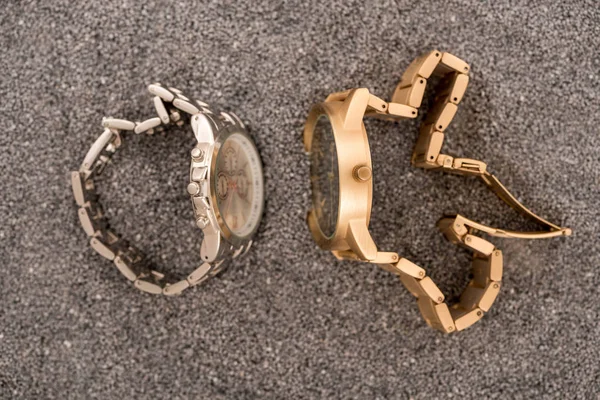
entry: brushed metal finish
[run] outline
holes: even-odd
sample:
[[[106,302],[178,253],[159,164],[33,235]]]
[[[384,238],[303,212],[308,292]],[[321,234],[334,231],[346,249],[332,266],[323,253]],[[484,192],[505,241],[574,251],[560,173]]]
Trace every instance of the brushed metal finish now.
[[[411,294],[416,297],[419,309],[428,325],[445,333],[463,330],[480,320],[493,304],[500,292],[503,268],[503,253],[491,243],[473,234],[480,230],[492,236],[535,239],[571,235],[571,230],[551,223],[533,213],[519,202],[487,169],[485,162],[441,154],[445,132],[455,115],[469,83],[470,66],[456,56],[434,50],[419,57],[410,64],[395,89],[392,102],[388,103],[370,94],[367,89],[353,89],[330,94],[324,102],[313,106],[308,116],[304,130],[304,148],[311,153],[313,131],[317,119],[325,114],[332,124],[338,157],[339,183],[339,215],[334,236],[327,237],[321,232],[312,209],[308,214],[308,225],[314,239],[321,248],[331,251],[337,259],[355,260],[381,264],[381,268],[396,275]],[[421,104],[430,75],[442,76],[430,111],[424,118],[411,159],[413,166],[480,178],[495,194],[513,208],[543,225],[548,231],[534,232],[518,232],[489,227],[458,215],[442,218],[438,223],[438,227],[450,242],[473,251],[473,278],[463,293],[459,302],[451,306],[446,305],[444,295],[423,268],[392,252],[379,252],[368,230],[371,208],[372,186],[366,182],[372,183],[370,156],[367,136],[362,119],[368,117],[395,120],[416,117],[417,109]],[[369,173],[359,174],[359,168],[368,168]]]

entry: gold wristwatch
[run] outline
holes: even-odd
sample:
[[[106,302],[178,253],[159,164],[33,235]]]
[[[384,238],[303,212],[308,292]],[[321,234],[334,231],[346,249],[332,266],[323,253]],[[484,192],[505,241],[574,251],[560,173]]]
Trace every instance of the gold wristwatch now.
[[[383,269],[398,275],[405,286],[418,300],[418,306],[426,322],[432,327],[447,333],[464,329],[476,322],[489,310],[500,290],[503,264],[502,252],[491,243],[475,235],[476,231],[483,231],[492,236],[535,239],[570,235],[570,229],[557,226],[536,215],[520,203],[498,180],[486,170],[486,164],[480,161],[440,154],[445,131],[455,114],[468,84],[469,65],[453,55],[434,50],[416,59],[406,70],[389,103],[369,93],[368,89],[360,88],[332,94],[323,102],[312,107],[304,129],[304,149],[310,153],[311,167],[312,208],[308,214],[308,224],[314,238],[321,248],[331,251],[339,259],[356,260],[379,264]],[[507,204],[546,227],[547,231],[531,232],[519,232],[492,228],[458,215],[441,219],[437,225],[450,241],[473,251],[473,278],[461,296],[459,303],[447,306],[444,295],[422,268],[393,252],[380,252],[368,231],[372,201],[372,170],[367,133],[363,121],[364,117],[398,120],[416,117],[424,95],[427,82],[431,77],[439,77],[433,108],[424,119],[412,158],[412,164],[419,167],[477,176]]]

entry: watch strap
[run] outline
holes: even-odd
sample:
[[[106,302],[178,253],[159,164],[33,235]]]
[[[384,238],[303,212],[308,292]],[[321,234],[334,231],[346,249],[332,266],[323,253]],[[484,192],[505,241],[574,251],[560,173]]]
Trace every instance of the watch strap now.
[[[387,102],[376,96],[369,93],[369,97],[364,112],[364,117],[371,117],[388,120],[400,120],[417,118],[418,113],[417,108],[404,104],[393,102]],[[332,93],[326,98],[325,102],[345,101],[352,92],[358,90],[368,90],[366,89],[355,88],[340,92]]]
[[[457,303],[448,306],[443,293],[423,268],[404,258],[400,258],[394,253],[383,253],[372,263],[378,263],[384,270],[397,274],[402,283],[411,294],[417,298],[418,307],[423,317],[429,326],[445,333],[449,333],[465,329],[477,322],[489,311],[500,290],[502,278],[503,264],[502,252],[491,243],[477,236],[470,234],[468,227],[461,221],[450,219],[441,220],[438,225],[447,238],[453,243],[473,251],[472,268],[473,277],[461,295]]]
[[[424,118],[419,131],[419,136],[412,155],[411,161],[414,166],[426,169],[435,169],[462,175],[477,176],[501,199],[517,211],[546,227],[547,231],[525,232],[510,231],[491,227],[470,221],[472,225],[478,225],[477,229],[494,236],[533,239],[571,235],[571,230],[552,223],[534,213],[517,200],[497,178],[488,172],[486,164],[480,161],[466,158],[456,158],[441,153],[445,131],[454,117],[468,85],[470,67],[466,62],[451,54],[434,50],[415,59],[406,70],[395,90],[392,101],[417,108],[421,105],[428,79],[434,75],[441,78],[434,95],[434,103]]]
[[[445,297],[424,269],[394,253],[379,253],[373,263],[378,263],[384,269],[397,275],[409,292],[416,297],[419,310],[428,325],[445,333],[463,330],[481,319],[494,303],[501,287],[503,264],[502,252],[491,243],[473,234],[478,230],[493,236],[532,239],[571,235],[571,230],[552,223],[535,214],[517,200],[495,176],[488,172],[486,164],[478,160],[452,157],[441,153],[445,131],[452,120],[465,93],[469,80],[469,65],[451,54],[434,50],[414,60],[403,75],[392,97],[392,101],[417,108],[421,106],[427,81],[433,75],[441,76],[430,112],[423,120],[411,160],[413,165],[427,169],[437,169],[462,175],[478,177],[501,199],[519,212],[546,227],[548,231],[522,232],[498,229],[471,220],[459,215],[442,218],[438,223],[439,228],[449,241],[473,251],[472,272],[473,278],[461,295],[458,302],[450,306],[444,302]]]

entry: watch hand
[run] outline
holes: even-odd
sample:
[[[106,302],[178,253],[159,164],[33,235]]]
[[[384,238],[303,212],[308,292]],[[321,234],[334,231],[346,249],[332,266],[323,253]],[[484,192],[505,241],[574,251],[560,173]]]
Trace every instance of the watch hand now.
[[[228,191],[228,196],[226,199],[224,204],[222,208],[223,210],[224,211],[220,213],[225,216],[228,212],[234,193],[229,193]]]
[[[234,195],[231,200],[227,207],[227,211],[226,212],[229,216],[234,217],[234,216],[242,219],[242,226],[245,222],[245,218],[243,217],[243,213],[240,212],[239,201],[235,200],[240,198],[239,195]]]

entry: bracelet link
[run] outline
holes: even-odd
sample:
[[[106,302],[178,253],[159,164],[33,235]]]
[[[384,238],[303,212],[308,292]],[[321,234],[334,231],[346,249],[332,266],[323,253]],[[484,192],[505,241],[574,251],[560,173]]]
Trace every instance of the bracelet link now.
[[[168,284],[163,288],[162,293],[167,296],[180,295],[183,291],[191,286],[187,279],[183,279],[185,280],[182,280],[172,284]]]
[[[188,283],[189,282],[190,286],[193,286],[197,285],[205,280],[209,277],[208,273],[211,269],[211,265],[208,263],[204,263],[190,274],[187,278]]]
[[[73,192],[74,197],[77,205],[83,207],[87,203],[96,201],[98,197],[95,191],[93,180],[84,178],[84,173],[77,171],[71,171],[71,184]]]
[[[134,282],[134,286],[138,289],[144,292],[152,294],[162,294],[163,290],[163,288],[157,284],[149,281],[143,280],[146,278],[144,277],[138,277]]]
[[[113,261],[118,251],[118,247],[119,237],[113,232],[109,230],[103,231],[99,231],[98,230],[99,234],[93,237],[90,242],[91,247],[99,254],[103,257],[109,259],[107,260]]]

